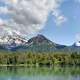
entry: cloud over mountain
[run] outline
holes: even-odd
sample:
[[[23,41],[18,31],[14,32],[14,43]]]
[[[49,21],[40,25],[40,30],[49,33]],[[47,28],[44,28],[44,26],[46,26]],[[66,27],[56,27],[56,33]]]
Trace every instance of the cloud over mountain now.
[[[59,8],[61,4],[64,1],[62,0],[2,0],[0,1],[1,5],[2,3],[6,5],[4,6],[0,6],[0,12],[1,12],[0,14],[3,15],[3,13],[5,18],[3,19],[0,15],[0,27],[1,25],[0,29],[2,29],[5,34],[5,31],[9,34],[13,35],[11,34],[15,33],[21,35],[29,35],[35,33],[39,31],[44,27],[48,17],[49,13],[52,12],[56,19],[55,21],[59,24],[65,21],[67,19],[64,17],[65,16],[61,14]],[[6,16],[9,16],[7,20]]]

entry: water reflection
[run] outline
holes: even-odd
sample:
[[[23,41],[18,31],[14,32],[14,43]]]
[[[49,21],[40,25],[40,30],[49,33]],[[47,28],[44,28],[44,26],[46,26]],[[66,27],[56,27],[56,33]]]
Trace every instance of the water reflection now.
[[[36,68],[30,67],[31,68],[25,67],[0,67],[0,80],[80,80],[80,67],[56,67],[52,68],[46,67],[42,67],[38,68],[40,67]]]

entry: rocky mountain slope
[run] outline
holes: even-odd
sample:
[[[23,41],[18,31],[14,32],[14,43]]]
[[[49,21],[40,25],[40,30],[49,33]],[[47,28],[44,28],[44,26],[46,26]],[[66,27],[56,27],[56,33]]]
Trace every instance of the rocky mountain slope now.
[[[4,50],[17,51],[25,51],[40,52],[51,52],[58,51],[62,51],[66,52],[64,51],[76,52],[74,51],[80,52],[80,45],[79,47],[80,42],[77,42],[70,46],[68,46],[57,44],[51,41],[44,36],[39,34],[40,35],[36,35],[38,36],[32,38],[27,41],[27,40],[17,35],[18,36],[9,36],[11,35],[0,37],[0,50]]]

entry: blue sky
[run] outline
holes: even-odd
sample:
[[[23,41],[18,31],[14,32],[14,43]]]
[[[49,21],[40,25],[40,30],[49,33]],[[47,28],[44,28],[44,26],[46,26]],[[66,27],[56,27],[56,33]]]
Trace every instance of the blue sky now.
[[[56,0],[54,0],[54,1],[52,0],[54,4],[55,3],[53,7],[55,7],[57,4],[59,7],[56,8],[55,10],[55,12],[57,12],[58,16],[55,15],[53,16],[52,13],[49,14],[47,22],[46,22],[45,27],[39,33],[44,35],[51,40],[56,43],[55,43],[64,44],[64,45],[72,45],[74,42],[76,42],[77,40],[80,40],[80,0],[63,0],[61,6],[58,3],[56,3]],[[46,8],[48,6],[44,5],[44,1],[47,1],[47,0],[44,0],[43,2],[40,1],[40,0],[33,0],[34,1],[34,4],[36,1],[39,1],[39,2],[36,4],[39,5],[39,2],[43,3],[43,4],[40,4],[41,6],[37,6],[35,5],[31,2],[31,3],[29,3],[28,7],[25,7],[24,4],[21,5],[23,6],[23,10],[25,10],[25,11],[23,11],[23,12],[26,12],[29,15],[29,14],[26,8],[28,8],[29,9],[30,8],[30,10],[34,13],[30,13],[30,16],[32,16],[32,17],[30,17],[29,19],[25,19],[25,17],[28,17],[28,16],[24,15],[24,13],[22,13],[22,11],[19,11],[21,13],[21,15],[16,15],[16,16],[13,16],[13,19],[15,21],[17,20],[16,24],[20,23],[19,20],[21,19],[21,22],[23,25],[26,24],[26,26],[27,26],[26,29],[25,26],[21,26],[21,27],[12,24],[14,27],[11,27],[11,29],[16,29],[18,31],[18,29],[21,31],[22,30],[22,27],[24,27],[25,30],[25,32],[29,33],[30,31],[34,31],[41,28],[40,27],[37,28],[36,23],[42,23],[43,22],[46,20],[44,18],[46,17],[46,13],[47,11],[46,10],[48,9]],[[2,24],[4,22],[4,20],[7,20],[8,21],[10,18],[11,15],[7,13],[11,11],[8,11],[8,9],[7,8],[2,8],[2,10],[0,10],[0,11],[2,11],[2,13],[0,13],[0,24]],[[15,1],[19,1],[19,0],[0,0],[0,7],[2,6],[2,7],[5,7],[5,6],[12,6],[12,2],[11,5],[5,4],[5,2],[8,2],[9,1],[10,2],[10,1],[14,1],[13,7],[14,6],[14,4],[16,5],[16,2]],[[64,21],[62,23],[58,25],[55,23],[55,17],[59,18],[61,16],[61,19],[60,20],[62,19],[62,20],[65,19],[66,16],[66,21]],[[18,11],[20,6],[19,4],[19,7],[17,5],[16,8],[17,10],[15,10],[13,11],[13,15],[14,15],[15,13],[18,13],[16,11]],[[42,10],[39,11],[39,10],[37,10],[37,7],[39,7],[40,8],[41,7]],[[31,27],[32,24],[35,22],[35,27]],[[31,20],[31,22],[30,22],[31,24],[28,23],[28,25],[25,23]],[[35,15],[35,11],[37,12],[38,15]],[[57,8],[58,8],[58,10],[60,10],[60,12],[57,12]],[[43,7],[44,7],[45,9],[44,9],[45,11],[43,11]],[[29,31],[28,29],[30,28],[31,30]],[[28,0],[25,1],[28,3]],[[22,17],[21,16],[23,16],[24,18],[22,19]],[[38,16],[39,14],[41,17]],[[8,25],[11,23],[8,23]],[[34,9],[35,6],[36,8]],[[25,4],[27,6],[27,4]],[[42,8],[41,6],[43,6]],[[40,11],[42,12],[40,13]],[[42,14],[44,12],[44,14]],[[33,28],[35,29],[33,30]],[[18,5],[20,2],[19,2]],[[21,2],[21,3],[23,3]],[[49,6],[51,6],[49,5]],[[34,21],[34,20],[36,20]],[[6,28],[8,27],[8,26]],[[24,32],[24,30],[23,31]],[[21,0],[22,1],[22,0]],[[30,6],[29,6],[30,5]],[[45,7],[44,6],[45,6]],[[0,8],[1,9],[1,8]],[[33,8],[33,9],[32,9]],[[36,9],[36,10],[35,10]],[[32,15],[31,15],[32,14]],[[34,14],[34,15],[33,15]],[[37,16],[37,17],[36,16]],[[20,18],[21,17],[21,18]],[[39,21],[39,22],[38,21]],[[18,23],[17,22],[18,22]],[[40,24],[41,25],[41,24]]]
[[[61,44],[70,45],[74,43],[76,41],[77,41],[76,35],[77,36],[79,37],[80,35],[80,1],[74,0],[65,0],[62,4],[60,8],[63,14],[67,17],[67,21],[64,23],[60,25],[57,25],[55,24],[53,16],[50,14],[48,18],[48,20],[45,26],[47,26],[39,33],[43,34],[51,40],[57,43]]]

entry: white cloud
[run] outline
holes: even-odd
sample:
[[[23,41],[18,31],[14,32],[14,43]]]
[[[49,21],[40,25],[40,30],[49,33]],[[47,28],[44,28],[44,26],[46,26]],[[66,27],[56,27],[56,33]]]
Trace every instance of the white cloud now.
[[[9,12],[7,8],[8,7],[0,7],[0,13],[8,13]]]
[[[61,15],[60,17],[59,15],[55,21],[57,25],[61,25],[63,23],[67,21],[67,19],[68,18],[64,17],[64,15]]]
[[[56,18],[56,24],[60,24],[64,22],[65,20],[66,22],[66,18],[60,13],[59,8],[61,4],[63,1],[64,0],[3,0],[5,3],[9,5],[9,7],[3,8],[1,9],[0,7],[1,12],[5,12],[4,13],[6,12],[10,14],[11,18],[10,20],[4,22],[6,30],[11,33],[12,32],[19,33],[17,34],[27,35],[32,34],[40,30],[44,27],[45,23],[47,20],[47,18],[50,12],[53,11],[53,16],[57,17]]]
[[[53,8],[53,12],[52,15],[56,18],[54,20],[56,24],[57,26],[58,24],[58,26],[67,21],[67,17],[66,17],[62,14],[60,9],[59,8],[61,4],[63,1],[60,0],[60,1],[58,5],[54,10]]]

